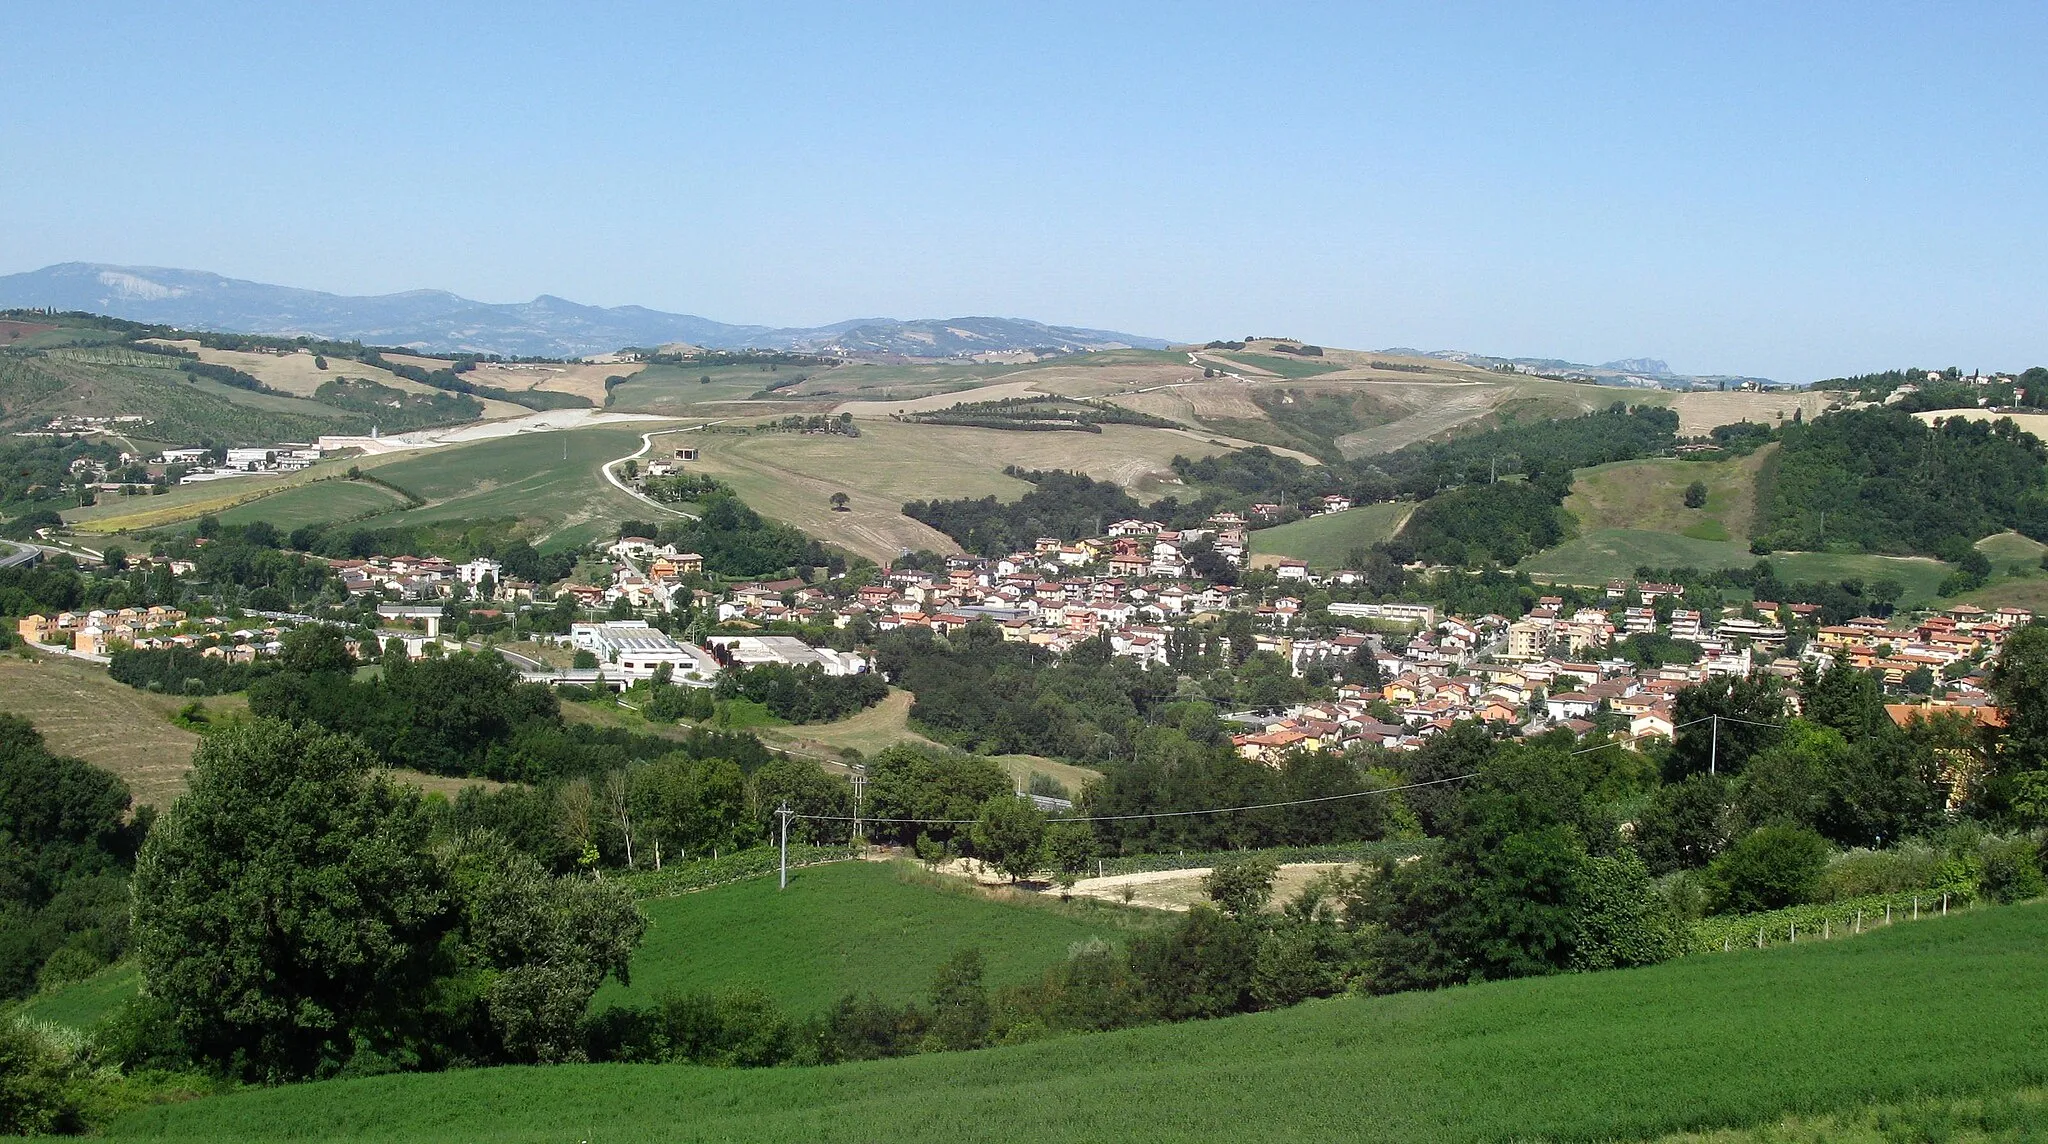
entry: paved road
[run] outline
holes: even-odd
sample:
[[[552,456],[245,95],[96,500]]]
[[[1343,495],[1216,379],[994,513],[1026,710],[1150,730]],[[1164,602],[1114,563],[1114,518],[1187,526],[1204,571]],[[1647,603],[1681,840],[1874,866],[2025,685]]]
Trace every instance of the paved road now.
[[[0,568],[13,567],[34,562],[40,557],[41,551],[33,546],[20,544],[10,541],[0,541],[0,564]]]
[[[614,466],[640,457],[652,450],[651,438],[657,434],[702,430],[711,425],[722,424],[725,420],[718,420],[678,430],[662,430],[641,434],[642,446],[635,452],[602,464],[599,470],[604,479],[620,491],[660,511],[695,520],[701,518],[696,514],[666,505],[641,493],[619,479],[613,471]]]

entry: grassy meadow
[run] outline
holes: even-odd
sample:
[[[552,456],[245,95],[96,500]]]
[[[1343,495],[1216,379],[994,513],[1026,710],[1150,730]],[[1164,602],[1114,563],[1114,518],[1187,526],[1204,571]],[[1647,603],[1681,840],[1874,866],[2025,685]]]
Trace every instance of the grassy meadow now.
[[[277,1139],[281,1126],[308,1141],[722,1141],[1133,1141],[1358,1141],[1637,1140],[1683,1133],[1746,1130],[1705,1140],[1759,1139],[1791,1118],[1850,1127],[1884,1105],[1931,1117],[1978,1100],[1997,1107],[2015,1140],[2048,1130],[2040,1101],[2023,1099],[2048,1073],[2048,905],[1990,909],[1848,939],[1686,959],[1647,969],[1540,978],[1378,998],[1343,998],[1265,1014],[831,1068],[736,1071],[687,1066],[557,1066],[389,1076],[250,1091],[136,1112],[112,1127],[113,1138],[231,1142]]]
[[[1672,533],[1696,540],[1748,542],[1755,509],[1757,472],[1777,447],[1772,444],[1748,457],[1717,461],[1658,459],[1615,463],[1578,470],[1565,505],[1585,530],[1637,529]],[[1707,503],[1697,510],[1684,507],[1684,493],[1694,480],[1707,486]]]
[[[1321,515],[1249,533],[1254,567],[1272,562],[1260,557],[1287,557],[1306,561],[1312,569],[1323,570],[1343,568],[1353,547],[1367,547],[1392,538],[1416,507],[1415,503],[1397,501],[1359,507],[1333,514]]]
[[[902,504],[915,499],[993,496],[1013,500],[1031,489],[1028,483],[1001,472],[1007,464],[1027,469],[1068,469],[1125,485],[1143,500],[1163,495],[1173,455],[1207,456],[1222,451],[1194,434],[1124,425],[1108,425],[1102,433],[1024,432],[878,421],[863,421],[859,437],[819,434],[706,432],[656,438],[657,450],[688,444],[701,448],[701,460],[690,467],[725,480],[758,513],[797,526],[828,543],[880,561],[891,561],[904,549],[955,552],[958,546],[947,536],[901,514]],[[834,512],[829,499],[841,491],[850,498],[849,512]]]
[[[425,450],[365,469],[429,502],[422,507],[376,518],[379,525],[460,519],[514,518],[529,524],[536,535],[547,537],[542,547],[577,546],[608,532],[621,520],[658,518],[658,510],[610,486],[597,471],[602,464],[634,452],[650,424],[625,424],[510,436]]]
[[[405,501],[390,489],[371,482],[330,479],[291,487],[255,500],[245,501],[217,515],[224,524],[243,524],[263,519],[285,532],[304,525],[341,520],[382,513],[404,507]]]
[[[870,994],[897,1003],[924,997],[936,966],[962,948],[980,948],[990,984],[1029,980],[1064,959],[1070,946],[1093,939],[1114,940],[1151,917],[1113,906],[1040,900],[1003,901],[950,879],[938,881],[911,863],[851,861],[793,870],[786,891],[770,876],[641,904],[652,923],[631,964],[631,987],[608,982],[593,1005],[649,1004],[665,993],[707,991],[738,985],[758,986],[798,1015],[822,1011],[845,993]]]

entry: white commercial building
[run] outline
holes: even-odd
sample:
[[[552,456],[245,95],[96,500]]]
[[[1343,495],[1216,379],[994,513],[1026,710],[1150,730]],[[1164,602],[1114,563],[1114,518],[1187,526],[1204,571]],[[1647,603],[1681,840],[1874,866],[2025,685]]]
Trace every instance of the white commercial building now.
[[[759,636],[716,636],[705,642],[724,648],[737,666],[750,667],[765,664],[778,664],[795,667],[816,666],[827,676],[842,676],[862,673],[868,669],[868,663],[864,657],[827,648],[812,647],[796,637],[783,635]]]
[[[652,678],[659,664],[668,664],[677,677],[708,668],[702,655],[695,649],[678,643],[642,620],[571,624],[570,642],[578,648],[592,652],[599,658],[602,671],[632,680]]]

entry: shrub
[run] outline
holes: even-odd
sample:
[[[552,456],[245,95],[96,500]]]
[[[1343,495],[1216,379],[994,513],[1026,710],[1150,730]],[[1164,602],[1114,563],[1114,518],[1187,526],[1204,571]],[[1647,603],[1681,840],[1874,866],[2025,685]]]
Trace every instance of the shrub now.
[[[1814,893],[1829,858],[1828,843],[1815,832],[1800,827],[1780,825],[1762,827],[1739,840],[1710,866],[1711,885],[1710,896],[1716,912],[1752,912],[1776,909],[1808,901]]]
[[[1979,884],[1982,895],[1994,901],[2005,904],[2037,897],[2048,892],[2048,879],[2044,879],[2037,845],[2028,837],[1986,845],[1981,853],[1983,864]]]

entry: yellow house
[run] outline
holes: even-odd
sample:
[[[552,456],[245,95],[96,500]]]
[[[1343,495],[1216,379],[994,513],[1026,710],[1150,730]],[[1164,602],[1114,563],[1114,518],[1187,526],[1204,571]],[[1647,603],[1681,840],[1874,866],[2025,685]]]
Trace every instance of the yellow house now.
[[[38,614],[24,617],[18,621],[17,630],[20,638],[28,642],[47,643],[54,629],[50,619]]]

